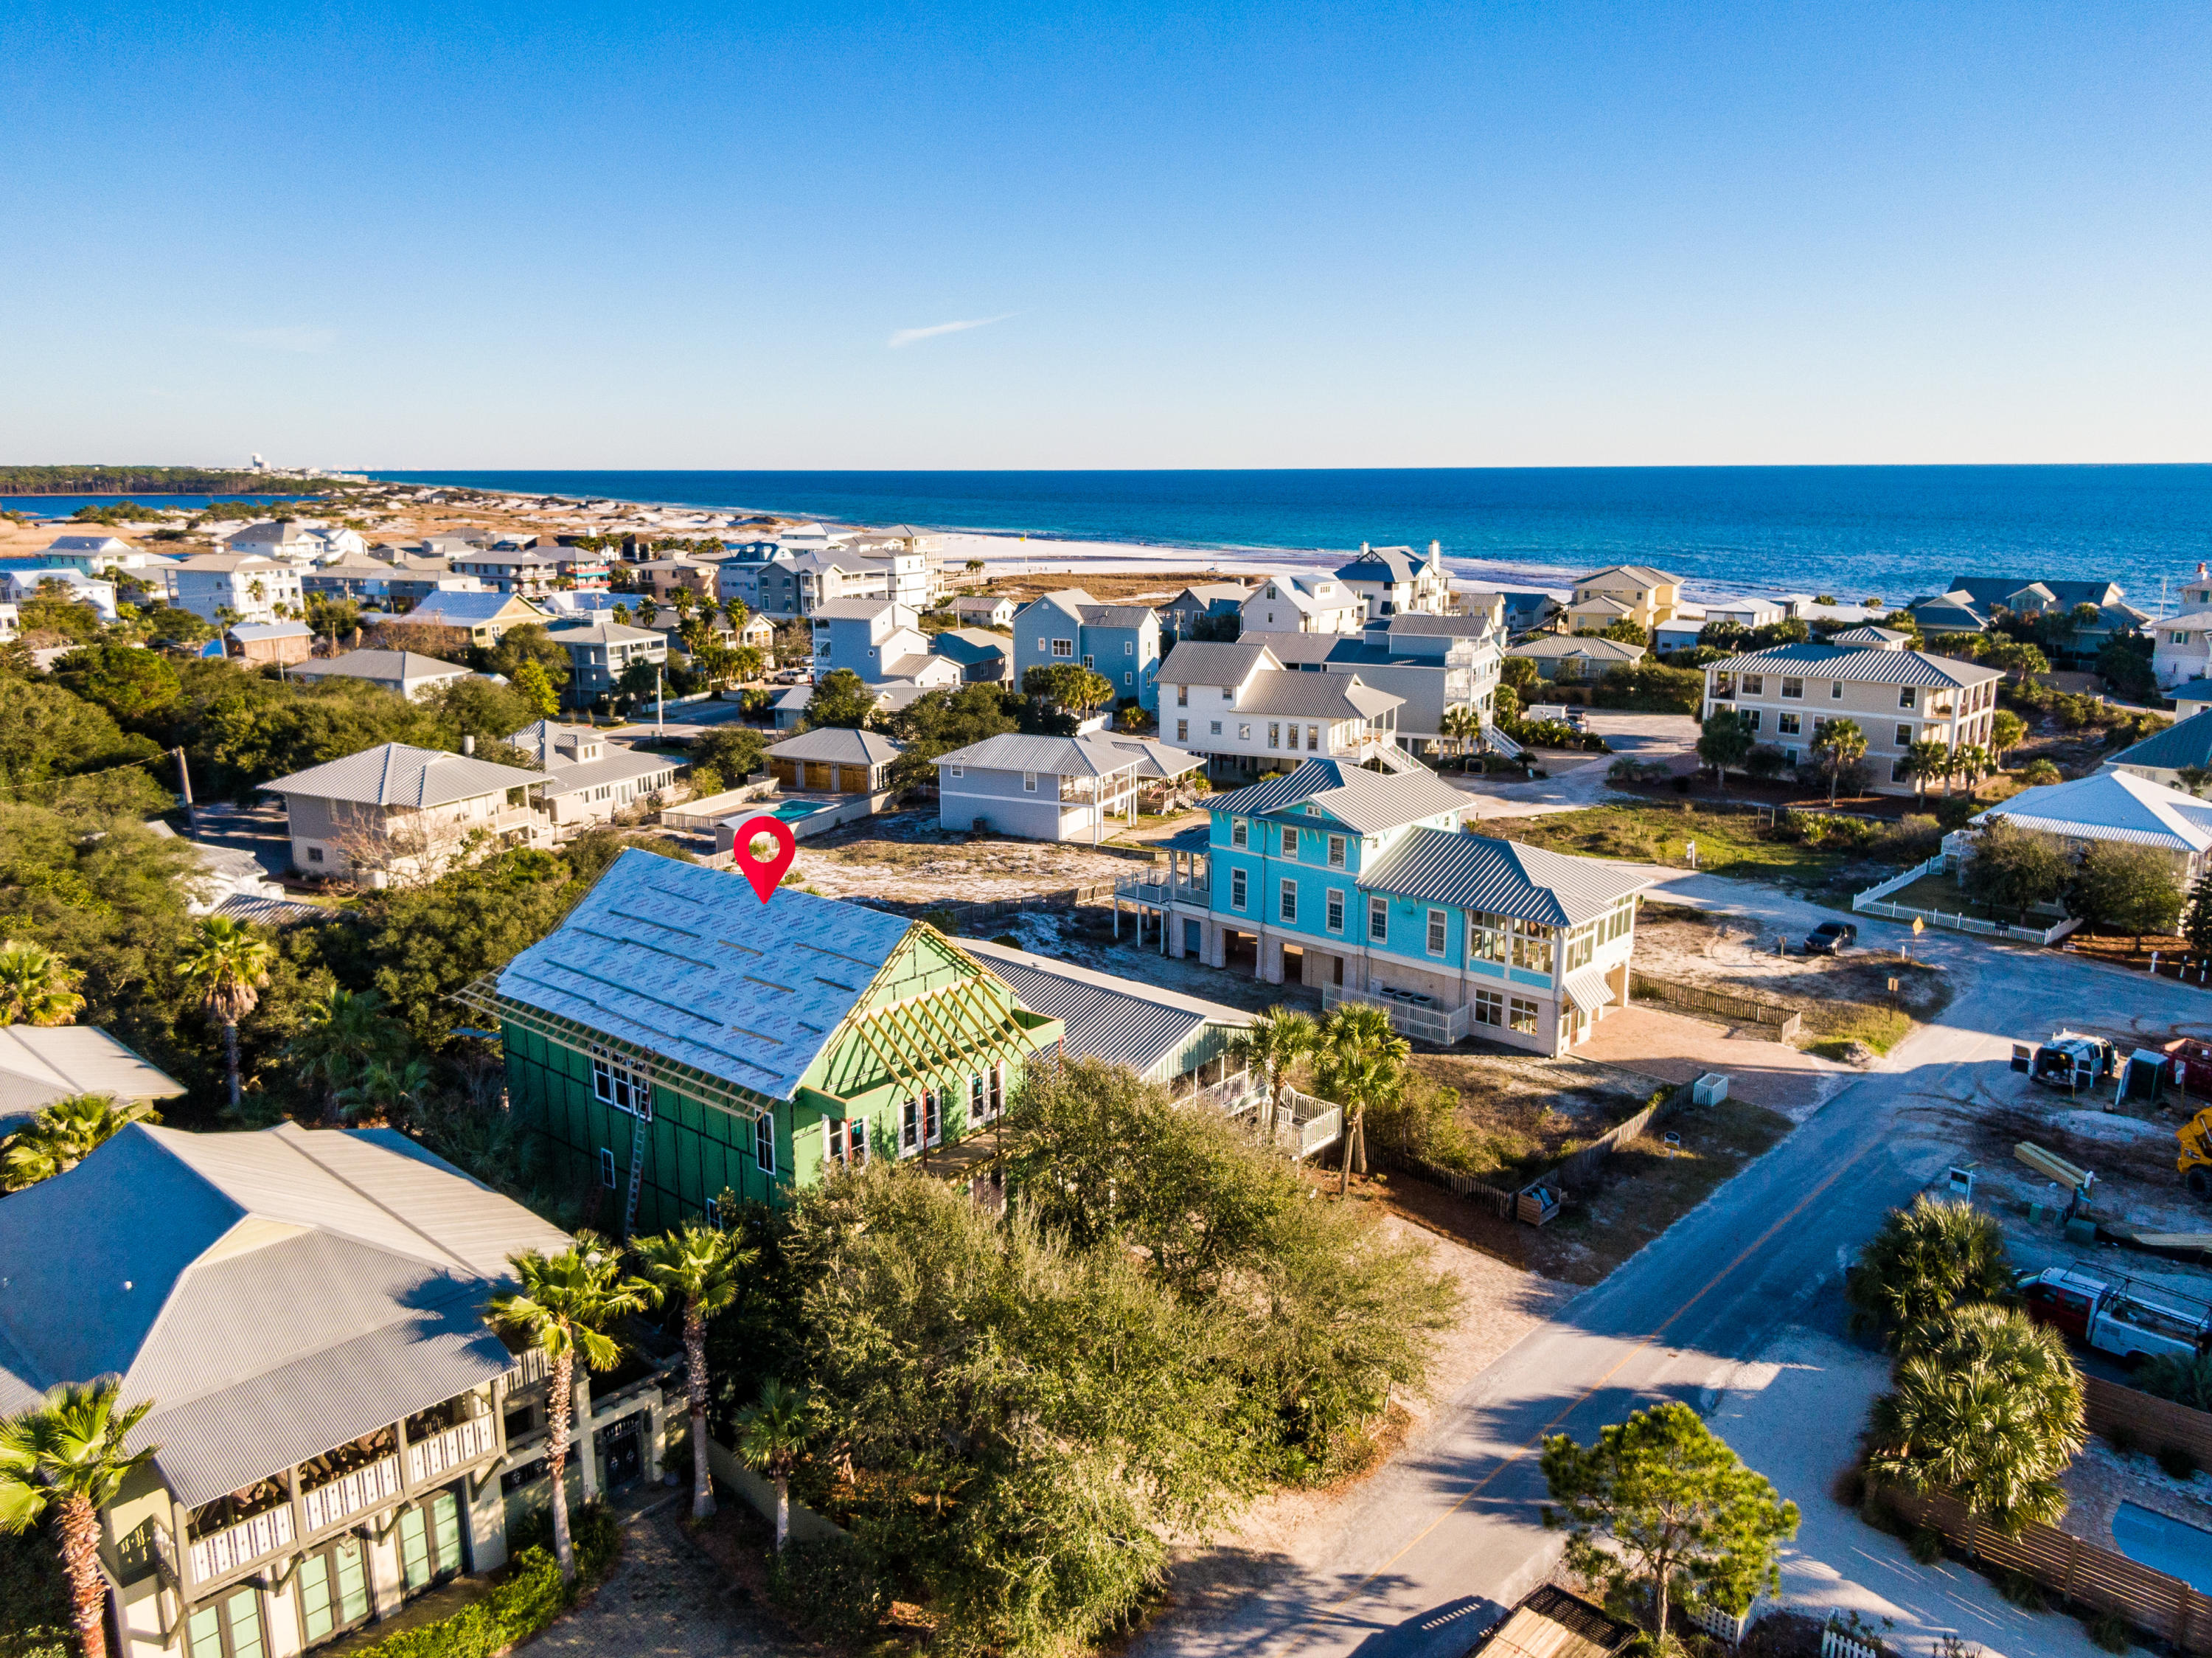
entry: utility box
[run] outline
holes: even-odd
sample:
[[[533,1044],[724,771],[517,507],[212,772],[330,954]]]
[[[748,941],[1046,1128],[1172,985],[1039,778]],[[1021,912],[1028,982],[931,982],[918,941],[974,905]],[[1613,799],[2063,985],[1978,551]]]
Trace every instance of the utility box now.
[[[2118,1093],[2119,1098],[2154,1101],[2160,1097],[2164,1083],[2168,1057],[2161,1052],[2149,1050],[2136,1050],[2121,1067],[2120,1084]]]
[[[1716,1106],[1729,1098],[1729,1078],[1725,1075],[1719,1073],[1707,1073],[1699,1076],[1692,1085],[1692,1100],[1694,1104],[1703,1106]]]

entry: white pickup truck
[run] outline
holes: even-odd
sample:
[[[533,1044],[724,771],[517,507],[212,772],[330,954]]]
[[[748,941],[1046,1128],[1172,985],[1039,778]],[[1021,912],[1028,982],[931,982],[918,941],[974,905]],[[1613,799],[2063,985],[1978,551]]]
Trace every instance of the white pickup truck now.
[[[2212,1343],[2212,1310],[2160,1290],[2147,1295],[2125,1278],[2113,1283],[2075,1269],[2054,1268],[2021,1276],[2014,1285],[2027,1314],[2093,1348],[2126,1361],[2170,1356],[2190,1360]]]

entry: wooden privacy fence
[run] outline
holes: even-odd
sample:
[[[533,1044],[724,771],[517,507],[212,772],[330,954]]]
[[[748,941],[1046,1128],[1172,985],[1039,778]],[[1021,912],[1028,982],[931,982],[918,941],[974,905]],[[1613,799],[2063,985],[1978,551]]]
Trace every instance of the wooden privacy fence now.
[[[1632,994],[1638,999],[1657,1002],[1689,1011],[1715,1014],[1735,1022],[1755,1027],[1759,1035],[1782,1043],[1790,1040],[1800,1033],[1802,1012],[1786,1004],[1765,1001],[1698,986],[1679,984],[1632,972]]]
[[[1973,1558],[2027,1575],[2074,1603],[2119,1615],[2138,1628],[2166,1639],[2182,1652],[2212,1653],[2212,1600],[2181,1581],[2050,1527],[2030,1524],[2018,1537],[2008,1537],[1953,1499],[1887,1490],[1882,1496],[1895,1513],[1911,1523],[1933,1527]]]
[[[1634,1115],[1608,1131],[1562,1161],[1547,1179],[1561,1182],[1572,1190],[1583,1190],[1595,1183],[1601,1166],[1614,1149],[1643,1135],[1654,1121],[1671,1109],[1677,1101],[1687,1097],[1689,1084],[1668,1090]]]
[[[1656,1119],[1690,1098],[1691,1084],[1671,1089],[1548,1171],[1509,1191],[1475,1176],[1443,1168],[1400,1146],[1380,1148],[1378,1156],[1402,1172],[1490,1208],[1502,1218],[1547,1219],[1557,1206],[1533,1198],[1540,1192],[1556,1194],[1559,1188],[1584,1189],[1594,1183],[1603,1161],[1614,1149],[1644,1133]],[[1534,1206],[1523,1204],[1523,1198],[1532,1198]]]
[[[2084,1375],[2086,1417],[2089,1430],[2111,1441],[2117,1435],[2151,1452],[2176,1448],[2187,1453],[2201,1466],[2212,1466],[2212,1414],[2166,1400],[2134,1388]]]

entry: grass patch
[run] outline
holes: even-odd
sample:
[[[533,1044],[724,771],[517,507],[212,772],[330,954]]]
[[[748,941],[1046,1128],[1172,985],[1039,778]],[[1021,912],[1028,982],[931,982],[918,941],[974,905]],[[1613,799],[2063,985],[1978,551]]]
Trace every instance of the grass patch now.
[[[1546,849],[1602,857],[1686,867],[1688,844],[1695,841],[1699,870],[1748,879],[1824,885],[1849,869],[1869,863],[1905,866],[1927,856],[1941,841],[1931,819],[1909,819],[1894,825],[1785,814],[1775,826],[1763,828],[1753,813],[1702,811],[1690,801],[1675,805],[1608,805],[1512,822],[1499,828],[1507,837]]]
[[[1911,1016],[1898,1009],[1853,1003],[1823,1003],[1806,1013],[1804,1028],[1814,1033],[1814,1039],[1801,1044],[1807,1051],[1833,1060],[1843,1060],[1850,1044],[1858,1042],[1884,1056],[1914,1028]]]

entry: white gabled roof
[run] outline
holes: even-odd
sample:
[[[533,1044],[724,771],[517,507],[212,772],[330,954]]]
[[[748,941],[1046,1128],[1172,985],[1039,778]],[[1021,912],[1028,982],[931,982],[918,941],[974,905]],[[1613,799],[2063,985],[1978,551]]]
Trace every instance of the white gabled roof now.
[[[2077,838],[2154,845],[2195,854],[2212,847],[2212,804],[2133,773],[2104,771],[2074,781],[2027,789],[1973,818],[1978,826],[2001,818],[2018,827]]]
[[[502,792],[508,789],[547,782],[545,775],[467,756],[391,743],[339,759],[260,786],[264,792],[378,805],[427,808]]]

